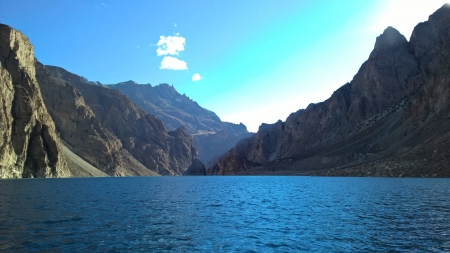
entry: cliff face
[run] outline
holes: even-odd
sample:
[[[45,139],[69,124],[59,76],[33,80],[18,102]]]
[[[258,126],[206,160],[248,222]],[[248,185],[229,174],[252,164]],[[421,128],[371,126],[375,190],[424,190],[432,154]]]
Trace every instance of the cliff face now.
[[[25,36],[19,32],[7,26],[0,24],[0,102],[2,106],[0,110],[0,178],[18,178],[23,177],[27,178],[40,177],[66,177],[71,175],[67,168],[59,138],[55,130],[55,126],[45,107],[35,75],[35,63],[33,47]]]
[[[363,175],[375,175],[442,176],[450,174],[447,170],[449,164],[448,144],[449,107],[450,39],[450,6],[445,5],[430,16],[429,20],[416,26],[409,42],[395,28],[389,27],[377,38],[374,49],[351,82],[346,84],[333,93],[329,99],[321,103],[311,105],[290,115],[284,123],[280,121],[273,125],[265,125],[252,137],[240,142],[207,172],[213,174],[232,170],[233,174],[246,173],[257,173],[263,171],[288,171],[293,174]],[[237,156],[245,163],[254,162],[253,166],[244,167],[239,164],[225,165]],[[429,149],[436,150],[436,155],[423,151]],[[239,166],[244,168],[236,171]]]
[[[72,117],[77,122],[84,122],[80,125],[87,127],[82,132],[87,139],[82,138],[82,143],[77,143],[77,139],[71,142],[69,137],[67,142],[75,148],[81,149],[91,146],[89,138],[96,143],[99,149],[95,149],[94,155],[91,160],[88,154],[77,153],[82,157],[89,161],[95,160],[96,153],[105,154],[105,159],[99,160],[105,167],[98,166],[111,175],[129,175],[133,173],[143,173],[138,171],[131,171],[138,168],[135,163],[140,164],[149,170],[162,175],[182,175],[197,157],[197,152],[193,145],[192,139],[183,127],[171,132],[166,131],[161,120],[145,112],[128,98],[117,90],[110,89],[87,82],[86,80],[59,67],[44,66],[52,74],[54,79],[64,80],[66,85],[75,86],[67,89],[75,89],[71,96],[74,100],[74,94],[79,92],[84,100],[85,107],[90,109],[92,113],[88,113],[86,109],[80,109],[84,113],[77,113]],[[58,106],[52,106],[56,114],[60,110]],[[79,104],[71,102],[72,106],[80,108]],[[74,130],[66,132],[71,137]],[[111,160],[106,159],[113,153]],[[73,120],[64,120],[71,124]],[[68,115],[64,108],[63,115]],[[60,128],[64,128],[64,121]],[[85,115],[94,115],[88,117]],[[88,149],[90,153],[92,149]]]
[[[207,166],[211,165],[222,155],[236,144],[240,139],[252,136],[243,124],[235,124],[221,121],[219,117],[214,113],[202,107],[185,95],[179,94],[174,87],[167,84],[160,84],[153,87],[149,84],[141,85],[132,81],[128,81],[117,84],[105,86],[107,87],[119,90],[148,113],[155,116],[163,121],[165,127],[169,130],[174,130],[183,126],[186,130],[193,138],[195,147],[198,149],[199,159],[204,162]]]

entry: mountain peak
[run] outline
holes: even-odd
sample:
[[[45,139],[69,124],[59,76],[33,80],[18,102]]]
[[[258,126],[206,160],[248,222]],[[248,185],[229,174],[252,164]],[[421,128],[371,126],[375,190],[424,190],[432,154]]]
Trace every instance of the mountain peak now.
[[[178,94],[178,93],[174,87],[173,86],[166,83],[160,83],[160,84],[155,86],[154,88],[158,91],[159,91],[166,95],[169,95],[170,97],[175,95]],[[163,97],[165,97],[164,95]]]
[[[407,42],[406,38],[396,29],[390,26],[388,26],[381,35],[377,37],[375,45],[375,50],[377,50],[390,49],[398,46],[399,45],[406,44]]]
[[[9,26],[5,24],[0,23],[0,28],[7,28],[14,29]]]
[[[442,7],[435,11],[435,13],[445,11],[450,11],[450,3],[444,3]],[[432,16],[434,14],[433,12]]]
[[[158,85],[156,86],[160,86],[162,88],[173,88],[173,85],[170,85],[166,83],[161,83]]]
[[[137,83],[132,80],[128,80],[130,81],[120,82],[119,85],[139,85]]]
[[[429,16],[429,20],[432,20],[439,23],[447,23],[446,19],[447,20],[448,20],[450,16],[450,5],[449,3],[445,3],[442,7],[435,11],[433,14]]]

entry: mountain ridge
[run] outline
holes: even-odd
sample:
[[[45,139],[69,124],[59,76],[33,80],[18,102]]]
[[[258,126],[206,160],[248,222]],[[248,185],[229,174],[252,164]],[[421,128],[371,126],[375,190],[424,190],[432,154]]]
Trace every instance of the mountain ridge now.
[[[222,155],[231,148],[241,139],[251,135],[244,124],[236,124],[228,122],[222,122],[218,116],[213,112],[202,107],[196,102],[184,94],[178,93],[174,87],[168,84],[164,83],[154,86],[147,84],[138,84],[132,80],[112,85],[106,85],[104,86],[113,89],[117,89],[142,108],[148,113],[154,115],[162,120],[167,129],[172,130],[182,126],[186,128],[187,132],[193,136],[194,144],[198,151],[198,157],[206,166],[210,166]]]
[[[138,167],[144,167],[155,173],[163,175],[182,175],[189,167],[193,163],[197,164],[197,151],[193,145],[192,139],[183,127],[170,131],[166,130],[162,121],[155,116],[147,113],[119,91],[101,86],[91,82],[60,67],[52,66],[44,66],[52,75],[62,80],[68,84],[76,88],[83,98],[86,104],[92,111],[95,116],[96,120],[106,134],[115,144],[113,145],[113,152],[105,156],[116,161],[114,167],[120,161],[126,165],[127,169],[123,170],[124,167],[115,167],[121,169],[117,175],[127,175],[127,173],[141,173],[137,172],[130,172]],[[114,170],[107,174],[115,174]]]
[[[389,26],[376,40],[374,49],[352,80],[335,91],[330,98],[321,103],[313,104],[290,115],[284,123],[280,121],[272,125],[265,125],[253,136],[240,142],[208,170],[208,174],[262,174],[269,173],[292,174],[363,175],[367,172],[371,175],[391,176],[406,175],[410,176],[435,175],[446,176],[450,173],[442,167],[450,163],[445,147],[440,154],[441,159],[431,159],[428,155],[417,153],[425,140],[421,136],[428,135],[431,143],[445,143],[447,133],[438,127],[447,124],[448,118],[442,117],[449,109],[448,79],[449,63],[449,55],[448,34],[450,23],[450,6],[446,4],[430,16],[429,20],[416,26],[409,42],[395,29]],[[356,167],[365,167],[357,173],[349,169],[344,174],[341,169]],[[428,161],[421,169],[413,164],[424,159]],[[421,116],[435,118],[430,122],[416,120]],[[409,160],[401,163],[395,157],[407,156]],[[433,130],[441,132],[441,136],[433,135]],[[390,169],[387,163],[395,167]],[[436,89],[442,91],[437,94]]]

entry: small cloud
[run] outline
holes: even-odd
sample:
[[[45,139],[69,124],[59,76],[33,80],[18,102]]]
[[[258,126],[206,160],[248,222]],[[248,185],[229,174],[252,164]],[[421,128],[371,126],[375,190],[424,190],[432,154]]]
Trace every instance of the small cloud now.
[[[106,8],[112,7],[110,5],[106,4],[103,2],[94,6],[99,9]]]
[[[203,78],[200,74],[196,73],[192,76],[192,80],[193,82],[202,80]]]
[[[158,56],[171,54],[169,55],[178,55],[180,51],[183,51],[186,39],[183,37],[178,35],[178,34],[175,36],[160,36],[160,39],[157,44],[158,48],[156,51]]]
[[[185,61],[169,56],[165,56],[162,61],[161,64],[160,69],[183,70],[187,70],[187,64]]]
[[[137,48],[140,48],[140,46],[137,46]]]
[[[174,23],[174,27],[177,27],[177,25],[178,24]]]

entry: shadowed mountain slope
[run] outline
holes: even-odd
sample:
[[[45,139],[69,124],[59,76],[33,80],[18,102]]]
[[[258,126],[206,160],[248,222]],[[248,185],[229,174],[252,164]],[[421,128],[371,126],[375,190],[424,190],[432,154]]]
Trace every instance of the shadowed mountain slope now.
[[[208,170],[208,174],[304,174],[398,176],[450,176],[450,170],[450,124],[449,120],[450,114],[450,6],[446,4],[430,16],[428,21],[421,23],[416,26],[409,42],[395,28],[389,27],[376,40],[374,49],[351,82],[346,84],[334,92],[330,98],[318,104],[311,104],[306,108],[291,114],[284,123],[280,121],[271,125],[263,124],[255,135],[240,142]]]
[[[193,145],[192,139],[183,128],[168,132],[161,121],[154,116],[147,113],[118,91],[100,86],[86,80],[59,67],[39,65],[39,73],[38,77],[44,87],[45,100],[61,132],[61,136],[75,153],[107,174],[116,176],[139,175],[182,175],[197,158],[197,152]],[[65,98],[61,102],[60,98]]]
[[[36,63],[36,77],[40,85],[45,104],[53,119],[60,136],[65,142],[67,149],[71,151],[92,165],[108,175],[117,176],[150,175],[157,175],[157,172],[148,169],[135,159],[127,150],[122,148],[122,143],[115,134],[102,126],[89,106],[86,104],[82,95],[77,88],[68,83],[58,76],[53,75],[45,66],[38,62]]]

